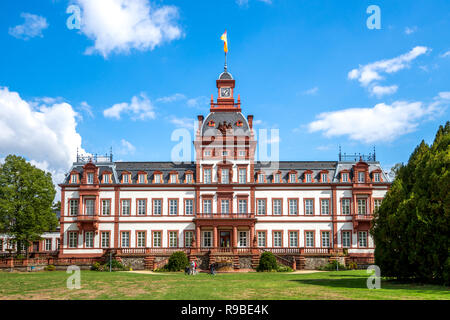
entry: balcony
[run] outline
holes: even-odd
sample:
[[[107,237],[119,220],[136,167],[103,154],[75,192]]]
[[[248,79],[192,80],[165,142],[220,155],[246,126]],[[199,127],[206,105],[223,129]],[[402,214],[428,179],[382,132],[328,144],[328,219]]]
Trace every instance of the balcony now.
[[[246,219],[253,218],[256,216],[252,213],[230,213],[226,214],[218,213],[197,213],[196,218],[199,219]]]
[[[373,219],[373,215],[356,215],[355,218],[358,221],[371,221]]]
[[[97,222],[98,220],[98,216],[92,215],[77,215],[76,217],[76,221],[79,222]]]

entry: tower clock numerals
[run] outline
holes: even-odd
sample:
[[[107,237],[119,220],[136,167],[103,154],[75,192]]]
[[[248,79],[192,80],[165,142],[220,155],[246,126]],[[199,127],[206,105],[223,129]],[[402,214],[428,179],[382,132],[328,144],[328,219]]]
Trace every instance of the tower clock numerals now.
[[[220,89],[220,95],[221,97],[225,97],[226,98],[231,97],[231,88],[227,87],[225,87]]]

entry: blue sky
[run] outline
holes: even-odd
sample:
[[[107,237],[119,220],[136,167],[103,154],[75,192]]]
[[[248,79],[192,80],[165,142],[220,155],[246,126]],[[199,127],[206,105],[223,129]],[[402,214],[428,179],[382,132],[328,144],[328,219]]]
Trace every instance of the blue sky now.
[[[0,136],[0,159],[11,153],[20,154],[42,167],[57,174],[66,170],[78,147],[90,153],[106,153],[112,145],[115,159],[135,161],[168,161],[175,142],[170,140],[173,129],[190,126],[198,114],[208,115],[210,95],[217,96],[215,80],[223,69],[223,45],[219,37],[227,29],[229,44],[228,66],[236,81],[236,93],[241,94],[243,113],[255,115],[257,128],[279,129],[280,160],[337,160],[338,144],[346,153],[369,153],[376,145],[378,158],[386,169],[398,162],[405,162],[421,139],[431,142],[439,126],[449,119],[447,105],[450,99],[450,1],[368,1],[232,0],[162,1],[132,0],[139,7],[128,11],[119,5],[131,0],[107,0],[100,6],[86,0],[63,0],[19,1],[5,0],[0,3],[0,122],[6,129]],[[67,28],[66,21],[71,15],[65,11],[71,3],[81,7],[81,30]],[[366,12],[368,5],[379,5],[382,29],[368,29],[366,21],[371,15]]]

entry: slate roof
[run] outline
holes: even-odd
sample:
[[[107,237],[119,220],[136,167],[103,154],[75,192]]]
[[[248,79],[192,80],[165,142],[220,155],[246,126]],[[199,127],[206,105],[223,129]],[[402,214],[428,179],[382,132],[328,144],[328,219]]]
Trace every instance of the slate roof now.
[[[217,134],[218,125],[224,123],[231,124],[235,135],[242,136],[250,136],[250,132],[249,127],[247,120],[242,113],[238,112],[211,112],[204,121],[201,132],[202,136],[213,136]],[[212,121],[216,124],[214,128],[208,126],[208,122]],[[236,126],[237,121],[242,121],[243,125],[240,127]]]

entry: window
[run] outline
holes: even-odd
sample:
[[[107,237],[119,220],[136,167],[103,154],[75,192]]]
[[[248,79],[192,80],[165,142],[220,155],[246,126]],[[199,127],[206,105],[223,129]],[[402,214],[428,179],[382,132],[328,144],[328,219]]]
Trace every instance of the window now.
[[[349,173],[342,173],[342,182],[348,182],[349,181],[348,174]]]
[[[322,183],[327,183],[328,181],[328,175],[326,173],[322,173],[321,176]]]
[[[108,232],[101,232],[101,247],[104,248],[109,248],[110,246],[110,233]]]
[[[205,150],[204,152],[204,156],[208,157],[211,156],[211,151],[209,150]]]
[[[247,182],[246,171],[246,169],[239,169],[239,183],[241,183],[242,184]]]
[[[222,169],[221,172],[222,173],[221,176],[221,180],[222,184],[228,184],[229,182],[229,169]]]
[[[227,151],[222,151],[222,156],[228,156],[229,154],[229,152]]]
[[[170,199],[169,202],[169,215],[178,215],[178,200],[176,199]]]
[[[130,232],[126,231],[124,232],[122,232],[121,237],[121,247],[126,248],[130,247],[129,246],[130,236]]]
[[[314,215],[314,206],[313,199],[305,199],[305,215]]]
[[[365,181],[365,172],[358,172],[358,182],[360,183],[364,183]]]
[[[204,200],[203,201],[203,213],[209,214],[212,213],[212,200],[208,199]]]
[[[329,215],[330,213],[329,203],[329,199],[321,199],[321,214],[324,215]]]
[[[221,212],[222,214],[226,214],[230,213],[230,200],[226,199],[222,199],[221,202]]]
[[[330,247],[330,232],[328,231],[324,231],[326,232],[322,232],[322,247],[326,247],[326,248]]]
[[[192,246],[193,236],[193,231],[186,231],[184,235],[185,235],[184,239],[184,243],[185,247],[190,247]]]
[[[212,245],[212,232],[210,231],[203,231],[203,247],[211,247]]]
[[[154,179],[155,177],[155,184],[159,184],[163,181],[162,180],[161,174],[155,174]]]
[[[239,246],[242,247],[246,247],[248,246],[247,241],[247,232],[245,231],[239,231]]]
[[[246,155],[246,151],[241,150],[240,152],[239,150],[239,156],[241,157],[245,157]]]
[[[88,173],[87,176],[87,183],[89,184],[93,184],[94,182],[94,174],[92,173]]]
[[[273,202],[273,215],[282,215],[282,200],[280,199],[274,199]]]
[[[52,249],[52,239],[45,239],[45,250],[47,251],[51,251]]]
[[[146,183],[146,175],[144,174],[139,174],[139,178],[138,179],[140,184]]]
[[[290,175],[289,173],[289,182],[291,183],[295,183],[296,181],[296,175],[295,173],[291,173]]]
[[[93,240],[94,234],[91,230],[90,232],[85,232],[85,247],[88,248],[93,248],[94,244],[93,246]]]
[[[68,233],[69,243],[69,248],[76,248],[78,244],[77,233],[78,232],[70,232]]]
[[[77,175],[76,174],[72,174],[71,177],[71,183],[76,184],[78,179],[77,180]]]
[[[110,175],[108,174],[104,174],[103,177],[103,183],[105,184],[109,184],[110,182]]]
[[[145,199],[139,199],[138,201],[137,199],[138,210],[137,214],[140,215],[144,215],[146,214],[147,202]]]
[[[381,199],[374,199],[374,212],[378,211],[379,207],[380,208],[382,201]]]
[[[136,246],[139,248],[147,247],[146,246],[146,233],[144,231],[140,231],[138,232],[137,233],[137,242]]]
[[[298,200],[296,199],[289,199],[289,214],[292,215],[297,215],[298,213]]]
[[[153,202],[153,215],[161,215],[162,213],[162,200],[158,199],[154,199]]]
[[[281,175],[278,173],[277,172],[274,176],[273,182],[276,183],[281,183]]]
[[[290,231],[289,234],[289,246],[292,247],[298,247],[298,232],[296,231]]]
[[[193,182],[193,179],[192,174],[186,174],[186,183],[189,184]]]
[[[102,215],[110,215],[111,213],[111,200],[102,200]]]
[[[351,245],[351,237],[350,239],[351,234],[350,231],[343,231],[342,234],[342,246],[345,247],[350,247]]]
[[[175,184],[173,183],[177,183],[177,175],[175,174],[171,174],[170,177],[170,183]]]
[[[380,173],[374,173],[373,176],[373,181],[376,182],[380,182]]]
[[[365,231],[359,231],[358,234],[359,247],[367,247],[367,232]]]
[[[257,214],[260,215],[266,215],[266,200],[264,199],[258,199],[257,202]]]
[[[204,169],[204,183],[206,183],[210,184],[211,182],[211,169]]]
[[[366,207],[366,199],[359,199],[357,200],[358,206],[358,215],[365,215],[367,214]]]
[[[312,181],[312,174],[308,173],[306,174],[305,175],[305,182],[307,183],[311,183]]]
[[[87,199],[85,203],[85,214],[90,216],[94,215],[94,210],[95,200],[93,199]]]
[[[121,205],[122,203],[121,207],[122,211],[122,215],[130,215],[130,200],[128,199],[126,200],[122,200]]]
[[[60,246],[60,239],[58,239],[60,238],[56,239],[56,250],[59,250]],[[1,239],[0,241],[1,243]]]
[[[238,210],[239,214],[247,214],[247,199],[239,199],[238,202]]]
[[[153,247],[161,247],[161,243],[162,241],[161,237],[161,233],[160,231],[156,231],[154,232],[153,233]]]
[[[70,202],[70,210],[69,214],[72,216],[74,216],[78,215],[78,205],[79,201],[77,200],[72,200],[68,201]]]
[[[123,183],[127,183],[125,184],[129,183],[129,175],[128,174],[124,174],[123,177]]]
[[[305,233],[305,246],[308,247],[314,247],[314,232],[312,231],[308,231],[306,232]]]
[[[260,231],[258,231],[257,234],[257,241],[258,247],[265,247],[266,245],[266,232]]]
[[[342,199],[341,204],[342,206],[342,210],[341,208],[342,215],[350,215],[350,207],[351,209],[350,203],[350,199]]]
[[[258,173],[258,183],[264,183],[264,174],[260,173],[259,175]]]
[[[280,231],[274,231],[273,234],[273,247],[282,247],[282,232]]]

